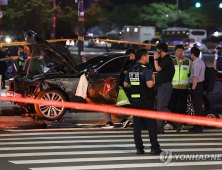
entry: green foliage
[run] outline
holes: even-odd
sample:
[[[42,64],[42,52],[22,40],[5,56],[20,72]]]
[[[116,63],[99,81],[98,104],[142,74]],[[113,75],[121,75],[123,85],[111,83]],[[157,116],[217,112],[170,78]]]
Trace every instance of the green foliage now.
[[[222,14],[221,11],[214,9],[213,7],[209,8],[210,7],[204,8],[202,7],[198,9],[194,8],[196,7],[191,7],[185,10],[179,10],[179,16],[177,16],[177,7],[176,3],[172,4],[168,3],[153,3],[149,5],[139,5],[135,1],[134,5],[133,3],[113,6],[109,5],[109,9],[105,15],[111,23],[117,23],[120,28],[124,25],[139,25],[156,26],[157,29],[161,29],[176,26],[182,27],[197,28],[207,29],[211,27],[215,27],[221,25],[215,19]]]
[[[53,14],[58,13],[60,12],[60,8],[58,5],[56,8],[52,8],[52,0],[21,0],[17,1],[13,0],[8,0],[8,5],[3,8],[2,30],[6,32],[10,32],[15,34],[19,34],[23,31],[29,30],[33,30],[38,33],[43,35],[45,34],[45,30],[49,29],[52,22],[52,18]]]
[[[86,30],[91,27],[95,26],[99,26],[105,22],[106,22],[107,18],[105,18],[102,14],[102,9],[97,3],[93,3],[92,6],[92,8],[88,9],[85,13],[85,21],[84,26],[85,24],[85,30]]]
[[[140,8],[139,6],[130,4],[126,4],[124,5],[120,5],[114,6],[113,10],[110,12],[111,11],[106,11],[105,15],[107,16],[109,23],[116,23],[121,26],[126,25],[138,25],[140,23],[139,20],[138,15]]]
[[[2,30],[8,34],[14,35],[23,33],[22,31],[32,30],[44,37],[47,33],[49,35],[51,25],[53,21],[52,18],[57,15],[56,30],[56,38],[60,38],[60,36],[66,36],[67,38],[74,34],[74,29],[78,24],[78,4],[73,0],[57,0],[57,4],[56,8],[53,8],[52,5],[53,0],[8,0],[8,5],[3,7]],[[91,9],[88,9],[85,13],[85,25],[86,31],[90,27],[96,26],[100,25],[106,21],[106,18],[102,14],[102,8],[98,4],[94,3]]]

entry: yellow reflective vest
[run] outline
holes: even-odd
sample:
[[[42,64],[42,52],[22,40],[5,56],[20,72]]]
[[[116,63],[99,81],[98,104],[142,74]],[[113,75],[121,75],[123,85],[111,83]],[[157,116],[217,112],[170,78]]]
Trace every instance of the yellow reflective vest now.
[[[126,105],[130,105],[130,103],[127,96],[126,95],[124,90],[123,87],[119,86],[119,92],[117,97],[117,101],[116,105],[119,106]]]
[[[190,60],[186,58],[185,61],[182,62],[180,66],[179,67],[178,60],[176,57],[173,61],[175,68],[175,72],[172,82],[173,85],[188,85],[189,78],[188,75],[190,72]]]

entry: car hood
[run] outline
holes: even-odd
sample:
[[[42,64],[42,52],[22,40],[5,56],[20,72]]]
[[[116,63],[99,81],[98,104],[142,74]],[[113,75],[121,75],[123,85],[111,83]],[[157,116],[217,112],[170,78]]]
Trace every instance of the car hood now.
[[[45,40],[38,35],[33,31],[26,31],[28,32],[24,32],[25,40],[29,43],[36,44],[50,59],[54,64],[54,65],[56,68],[56,70],[66,72],[64,73],[70,72],[74,72],[79,74],[78,68],[76,63],[69,58],[64,54],[60,53],[57,49],[52,46]]]

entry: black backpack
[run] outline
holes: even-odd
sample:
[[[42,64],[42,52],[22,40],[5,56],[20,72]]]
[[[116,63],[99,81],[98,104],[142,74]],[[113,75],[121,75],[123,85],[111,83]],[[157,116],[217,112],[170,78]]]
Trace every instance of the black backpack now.
[[[216,70],[212,67],[207,67],[206,65],[205,75],[204,86],[204,90],[207,92],[212,92],[214,88],[215,82],[217,77],[218,71]]]

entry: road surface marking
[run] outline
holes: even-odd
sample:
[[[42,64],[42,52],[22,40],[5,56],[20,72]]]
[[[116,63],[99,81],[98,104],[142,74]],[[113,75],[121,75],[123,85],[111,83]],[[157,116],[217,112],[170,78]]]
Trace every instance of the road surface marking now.
[[[222,161],[205,161],[191,162],[187,162],[183,161],[185,162],[172,162],[168,164],[164,165],[161,163],[145,163],[127,164],[118,164],[100,165],[95,165],[77,166],[72,166],[54,167],[46,167],[34,168],[30,168],[28,169],[35,170],[72,170],[88,170],[97,169],[95,170],[102,169],[112,169],[129,168],[137,168],[148,167],[162,167],[167,166],[165,167],[178,166],[195,166],[200,165],[198,166],[209,165],[222,165]]]
[[[0,154],[0,157],[23,157],[40,156],[47,156],[54,155],[52,156],[60,155],[58,156],[65,155],[82,155],[99,154],[112,154],[121,153],[125,154],[130,153],[135,153],[135,150],[105,150],[101,151],[76,151],[58,152],[42,152],[24,153],[16,153]],[[182,149],[169,149],[173,152],[195,152],[212,151],[218,152],[222,151],[222,148],[186,148]],[[124,147],[123,145],[122,147]]]

